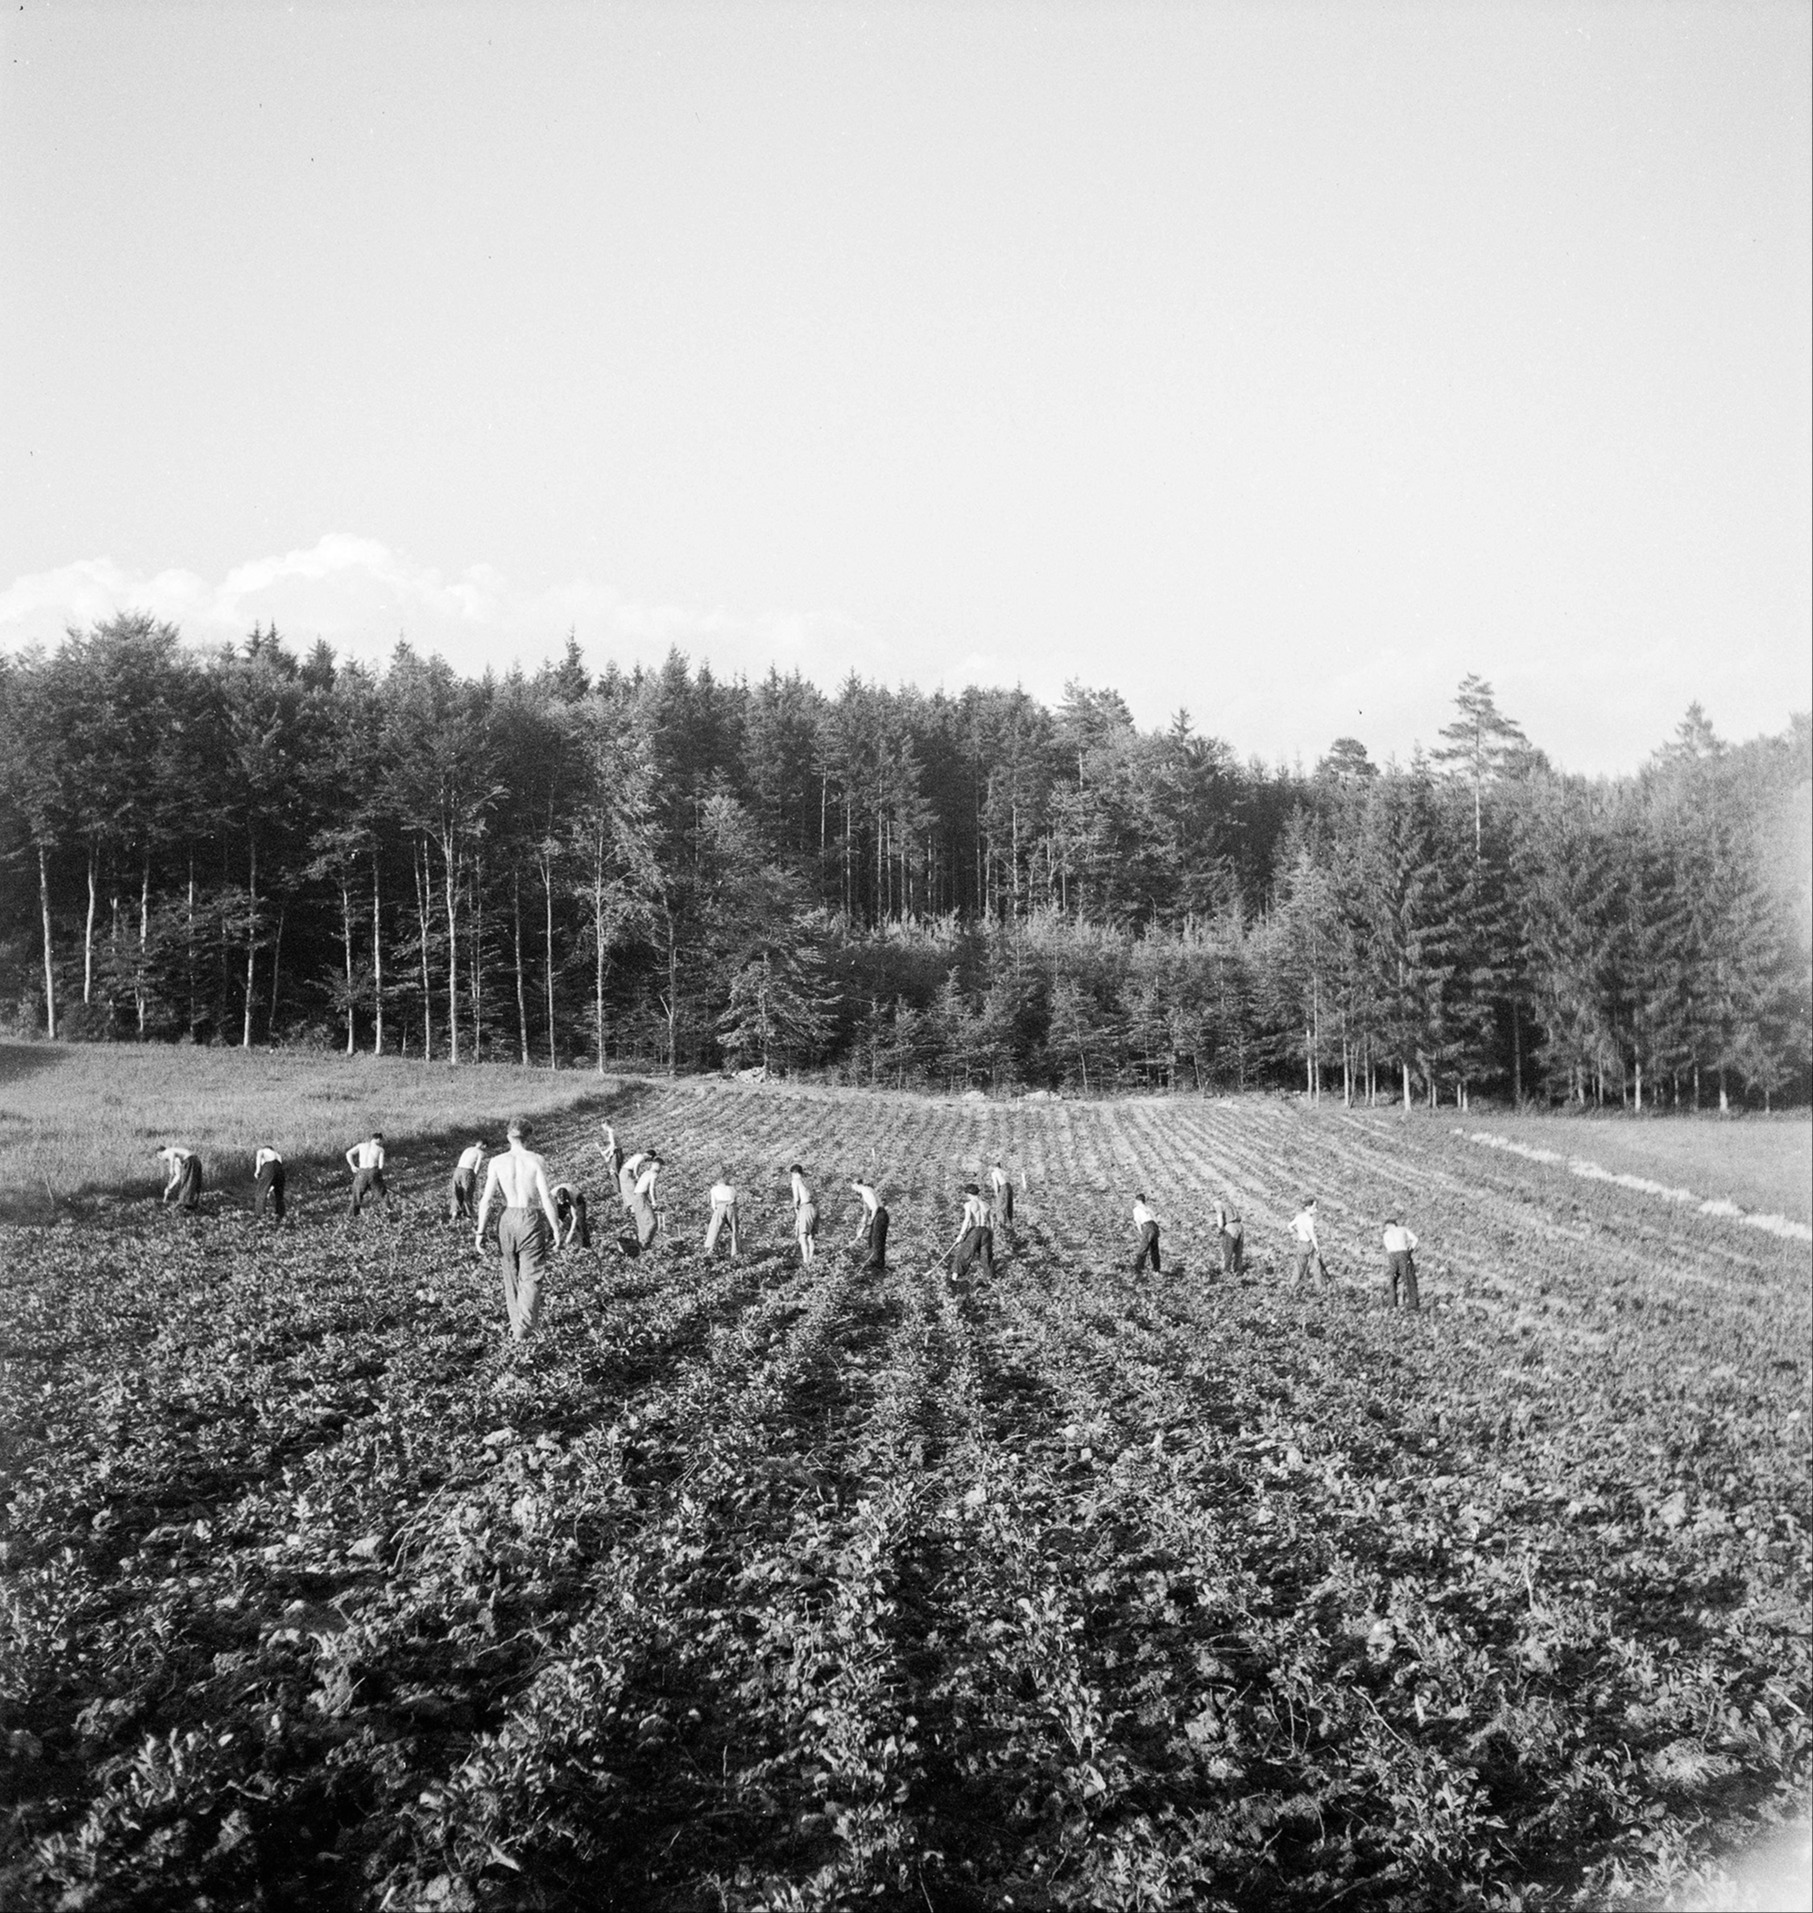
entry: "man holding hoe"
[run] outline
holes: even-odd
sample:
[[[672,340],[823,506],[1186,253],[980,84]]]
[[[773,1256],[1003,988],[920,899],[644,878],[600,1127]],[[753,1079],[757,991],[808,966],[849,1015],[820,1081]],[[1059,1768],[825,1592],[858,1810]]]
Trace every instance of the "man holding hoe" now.
[[[506,1308],[513,1340],[523,1341],[539,1319],[542,1278],[557,1228],[555,1205],[542,1157],[525,1147],[532,1128],[525,1119],[513,1119],[507,1128],[508,1153],[490,1160],[483,1194],[478,1208],[475,1246],[482,1254],[486,1225],[495,1197],[504,1204],[498,1227]]]

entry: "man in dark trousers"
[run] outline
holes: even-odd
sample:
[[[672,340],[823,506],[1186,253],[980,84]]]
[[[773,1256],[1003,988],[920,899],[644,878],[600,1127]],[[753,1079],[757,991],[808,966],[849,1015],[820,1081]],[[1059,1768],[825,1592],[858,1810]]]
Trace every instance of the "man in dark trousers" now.
[[[285,1213],[285,1170],[282,1155],[268,1147],[261,1147],[256,1153],[254,1167],[255,1191],[255,1216],[262,1218],[268,1207],[276,1223],[282,1223]]]
[[[173,1202],[180,1211],[194,1213],[198,1207],[202,1184],[202,1165],[198,1155],[185,1146],[170,1144],[157,1151],[157,1159],[165,1164],[168,1177],[161,1199],[165,1203]]]
[[[989,1220],[989,1209],[976,1184],[970,1183],[964,1189],[965,1204],[956,1242],[952,1277],[965,1276],[973,1266],[979,1265],[982,1274],[992,1280],[994,1275],[993,1232]]]
[[[555,1184],[552,1189],[556,1221],[556,1249],[564,1249],[575,1245],[585,1249],[592,1247],[585,1194],[569,1182],[562,1181]]]
[[[1244,1272],[1244,1255],[1243,1226],[1239,1216],[1218,1199],[1215,1204],[1215,1218],[1222,1273],[1226,1276],[1237,1276]]]
[[[864,1215],[856,1240],[869,1251],[863,1266],[868,1272],[885,1270],[885,1254],[889,1223],[889,1213],[874,1186],[866,1181],[856,1180],[851,1185],[864,1204]]]
[[[345,1159],[353,1177],[349,1208],[350,1215],[359,1215],[368,1196],[382,1196],[388,1209],[389,1197],[384,1173],[385,1155],[383,1132],[375,1129],[369,1138],[355,1145],[345,1153]]]
[[[1417,1237],[1394,1216],[1387,1220],[1383,1233],[1383,1243],[1386,1255],[1386,1284],[1387,1306],[1417,1310],[1419,1306],[1417,1278],[1414,1261],[1414,1251],[1417,1245]]]
[[[1139,1245],[1132,1267],[1135,1273],[1140,1273],[1149,1260],[1153,1273],[1161,1273],[1158,1222],[1143,1193],[1137,1193],[1133,1205],[1133,1221],[1139,1237]]]

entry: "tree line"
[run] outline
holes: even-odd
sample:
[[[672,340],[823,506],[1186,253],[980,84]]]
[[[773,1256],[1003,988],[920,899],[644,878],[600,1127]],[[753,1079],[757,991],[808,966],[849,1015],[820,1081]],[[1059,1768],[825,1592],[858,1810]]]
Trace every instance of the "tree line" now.
[[[829,696],[796,674],[725,683],[673,653],[658,671],[589,673],[576,644],[540,671],[470,679],[401,642],[381,671],[337,659],[324,643],[300,658],[270,629],[203,657],[169,625],[131,613],[0,663],[0,853],[9,876],[0,917],[0,985],[13,1027],[61,1038],[313,1043],[388,1054],[594,1067],[809,1069],[860,1082],[943,1087],[1222,1088],[1277,1084],[1352,1100],[1467,1101],[1474,1093],[1639,1106],[1807,1096],[1813,1034],[1795,822],[1808,805],[1809,721],[1735,748],[1717,738],[1697,706],[1636,776],[1593,780],[1558,773],[1470,677],[1434,752],[1381,768],[1356,739],[1338,739],[1310,773],[1243,762],[1180,713],[1162,730],[1141,732],[1118,693],[1072,684],[1055,711],[1020,690],[892,691],[851,678]]]

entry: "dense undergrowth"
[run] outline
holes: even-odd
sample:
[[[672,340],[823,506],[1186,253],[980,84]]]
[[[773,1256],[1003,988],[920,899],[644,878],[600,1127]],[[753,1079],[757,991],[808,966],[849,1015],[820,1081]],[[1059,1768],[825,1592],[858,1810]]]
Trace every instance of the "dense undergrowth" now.
[[[322,1195],[274,1234],[219,1198],[194,1222],[127,1204],[105,1222],[6,1232],[0,1672],[7,1835],[0,1898],[32,1908],[218,1907],[1546,1907],[1656,1904],[1806,1798],[1808,1253],[1419,1129],[1198,1103],[1003,1108],[760,1096],[691,1085],[659,1092],[632,1119],[670,1157],[676,1238],[640,1262],[603,1250],[562,1259],[539,1338],[507,1346],[494,1270],[441,1221],[426,1178],[398,1213],[348,1223]],[[1020,1237],[992,1283],[953,1285],[938,1266],[963,1176],[998,1148],[1022,1184]],[[893,1268],[866,1276],[844,1244],[836,1174],[873,1163],[891,1188]],[[703,1261],[691,1198],[726,1160],[755,1194],[742,1260]],[[1379,1306],[1372,1244],[1395,1206],[1424,1237],[1425,1311],[1409,1318]],[[1285,1282],[1282,1225],[1306,1189],[1319,1191],[1336,1285],[1300,1294]],[[792,1254],[775,1172],[796,1156],[823,1170],[828,1222],[814,1269]],[[1244,1207],[1255,1269],[1224,1283],[1192,1218],[1216,1189]],[[1133,1277],[1123,1210],[1136,1181],[1170,1217],[1167,1273]],[[556,1162],[582,1165],[578,1130],[554,1135]]]

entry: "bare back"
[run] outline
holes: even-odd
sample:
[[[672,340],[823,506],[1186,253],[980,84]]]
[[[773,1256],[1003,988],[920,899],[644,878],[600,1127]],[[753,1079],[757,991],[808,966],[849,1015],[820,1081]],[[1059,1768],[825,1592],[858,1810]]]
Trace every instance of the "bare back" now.
[[[543,1157],[531,1151],[513,1148],[508,1154],[493,1159],[490,1168],[490,1179],[506,1207],[524,1209],[551,1205],[552,1200],[547,1183]]]

